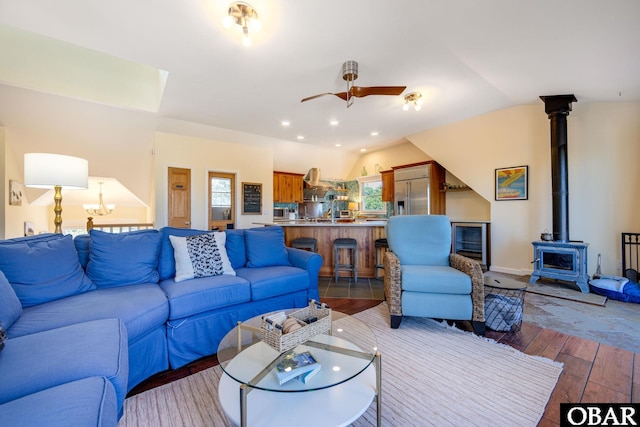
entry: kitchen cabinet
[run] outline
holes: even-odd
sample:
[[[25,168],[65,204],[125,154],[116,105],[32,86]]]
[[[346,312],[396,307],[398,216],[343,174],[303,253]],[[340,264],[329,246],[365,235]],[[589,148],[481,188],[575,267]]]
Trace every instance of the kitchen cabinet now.
[[[299,174],[284,172],[280,172],[274,171],[273,176],[273,191],[274,189],[273,201],[283,203],[295,203],[303,201],[303,174]]]
[[[382,194],[381,199],[385,202],[394,202],[394,170],[389,170],[387,171],[381,171],[382,189]]]

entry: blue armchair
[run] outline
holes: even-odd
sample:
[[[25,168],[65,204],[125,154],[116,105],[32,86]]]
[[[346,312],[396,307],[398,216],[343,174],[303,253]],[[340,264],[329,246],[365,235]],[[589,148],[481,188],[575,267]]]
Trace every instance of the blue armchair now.
[[[450,320],[469,320],[476,334],[483,335],[485,331],[484,304],[484,287],[483,274],[479,263],[471,259],[451,252],[451,225],[449,219],[443,215],[392,216],[385,227],[389,248],[384,260],[384,283],[385,295],[390,311],[390,323],[392,328],[399,328],[403,316],[425,317]]]

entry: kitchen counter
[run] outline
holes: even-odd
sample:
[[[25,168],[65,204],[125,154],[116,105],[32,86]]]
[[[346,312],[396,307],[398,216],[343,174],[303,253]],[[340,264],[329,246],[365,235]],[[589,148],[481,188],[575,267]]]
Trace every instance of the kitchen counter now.
[[[351,238],[356,239],[358,246],[358,278],[375,278],[375,240],[386,237],[385,228],[386,220],[369,220],[361,219],[345,221],[339,218],[333,223],[329,220],[322,219],[317,221],[294,220],[288,221],[260,222],[253,223],[257,225],[272,226],[282,226],[285,234],[285,244],[290,247],[292,240],[301,237],[309,237],[317,239],[317,251],[324,259],[318,275],[325,277],[333,277],[333,241],[338,238]],[[339,255],[340,264],[346,264],[350,259],[350,251],[342,250]],[[341,271],[339,275],[342,281],[346,281],[346,277],[351,275],[351,272]]]

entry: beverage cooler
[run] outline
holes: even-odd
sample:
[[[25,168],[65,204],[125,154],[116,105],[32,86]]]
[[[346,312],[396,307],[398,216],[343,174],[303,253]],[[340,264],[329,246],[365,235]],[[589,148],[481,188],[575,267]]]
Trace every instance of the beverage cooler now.
[[[452,252],[477,260],[481,263],[483,270],[488,270],[490,266],[490,223],[486,222],[452,222]]]

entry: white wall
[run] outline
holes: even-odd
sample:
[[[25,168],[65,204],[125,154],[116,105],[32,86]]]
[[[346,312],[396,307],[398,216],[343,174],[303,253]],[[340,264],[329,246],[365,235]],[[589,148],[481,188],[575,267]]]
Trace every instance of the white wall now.
[[[13,180],[23,183],[22,163],[23,163],[22,157],[18,160],[11,144],[7,141],[2,139],[6,133],[4,128],[0,127],[0,144],[2,156],[0,170],[4,170],[4,173],[0,174],[3,177],[2,196],[3,203],[0,209],[0,239],[4,238],[8,239],[23,236],[24,234],[24,225],[25,221],[33,222],[36,233],[50,231],[54,230],[53,221],[54,216],[53,209],[53,199],[49,217],[46,209],[42,207],[29,206],[29,196],[35,194],[25,189],[23,197],[22,204],[18,206],[9,206],[9,182]]]
[[[356,160],[346,178],[348,180],[353,180],[362,175],[363,166],[366,170],[368,176],[378,173],[383,170],[389,170],[393,167],[408,164],[431,160],[433,159],[409,141],[405,141],[387,148],[363,154]]]
[[[495,112],[413,135],[409,139],[491,203],[492,241],[492,269],[519,274],[527,274],[531,272],[532,250],[531,241],[539,239],[540,231],[552,228],[550,153],[550,127],[543,103],[521,106]],[[595,272],[597,253],[602,253],[602,269],[605,274],[620,274],[620,232],[640,232],[640,218],[637,214],[640,202],[637,197],[640,180],[637,164],[640,159],[640,103],[581,104],[576,102],[568,119],[569,193],[570,239],[589,242],[588,259],[589,273]],[[494,201],[494,182],[495,168],[529,165],[529,199],[525,201]]]
[[[258,165],[258,170],[266,169],[305,173],[312,167],[319,167],[326,177],[345,177],[359,156],[334,147],[323,148],[306,144],[275,139],[252,134],[165,118],[156,114],[117,108],[8,86],[0,84],[0,127],[3,131],[0,148],[1,175],[4,179],[3,191],[8,191],[8,179],[23,181],[23,154],[29,152],[49,152],[80,157],[88,159],[90,176],[115,177],[140,200],[149,207],[135,222],[156,222],[156,204],[166,203],[161,199],[157,199],[156,182],[165,183],[163,176],[157,177],[155,171],[157,159],[152,156],[157,132],[210,141],[224,141],[229,148],[237,144],[248,148],[239,151],[269,152],[268,157],[249,156],[233,158],[234,163],[250,159]],[[0,239],[23,235],[24,221],[34,221],[36,232],[53,230],[53,206],[29,206],[28,202],[42,196],[43,190],[25,189],[26,197],[22,207],[8,206],[8,197],[4,197],[0,213]],[[68,222],[81,223],[86,222],[86,213],[65,204],[63,191],[63,228]],[[109,218],[109,222],[118,222],[130,217],[132,213],[117,209]],[[183,149],[179,157],[198,156],[198,149],[193,154]],[[248,173],[254,166],[246,162],[241,169]],[[261,180],[271,186],[273,179],[260,176]],[[271,213],[272,203],[266,205]],[[216,150],[214,157],[221,154]],[[117,204],[116,199],[108,202]],[[158,225],[164,221],[159,218]]]
[[[155,138],[155,198],[158,202],[155,206],[155,224],[157,228],[167,225],[168,176],[167,172],[168,166],[191,169],[192,228],[207,229],[208,199],[208,172],[215,171],[236,174],[236,228],[256,227],[255,222],[267,222],[272,220],[273,196],[273,151],[271,147],[262,148],[250,145],[245,145],[165,133],[157,132]],[[242,182],[263,183],[262,215],[241,215],[241,186]]]

